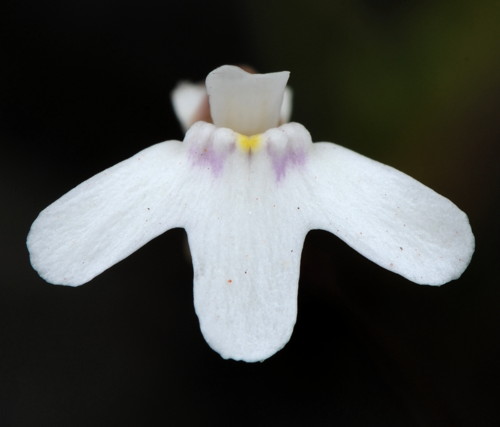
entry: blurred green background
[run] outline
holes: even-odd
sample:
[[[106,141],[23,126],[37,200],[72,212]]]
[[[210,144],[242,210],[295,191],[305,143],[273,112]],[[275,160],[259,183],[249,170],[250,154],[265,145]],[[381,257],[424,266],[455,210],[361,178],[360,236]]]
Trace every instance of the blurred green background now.
[[[297,425],[386,426],[494,426],[500,423],[497,413],[500,375],[499,253],[500,31],[500,1],[260,1],[81,1],[71,2],[6,0],[1,18],[0,130],[4,159],[1,175],[2,282],[0,288],[0,426],[172,425],[203,426]],[[315,140],[333,141],[400,169],[451,199],[469,215],[478,246],[471,265],[460,280],[437,288],[415,285],[370,263],[327,232],[311,231],[304,248],[299,289],[299,317],[290,344],[262,365],[223,361],[202,339],[192,304],[192,273],[184,231],[170,231],[83,287],[72,289],[47,285],[31,270],[24,239],[38,212],[81,181],[156,142],[183,136],[170,107],[169,93],[180,79],[201,80],[214,68],[225,63],[249,64],[263,72],[289,70],[294,94],[294,120],[306,125]]]

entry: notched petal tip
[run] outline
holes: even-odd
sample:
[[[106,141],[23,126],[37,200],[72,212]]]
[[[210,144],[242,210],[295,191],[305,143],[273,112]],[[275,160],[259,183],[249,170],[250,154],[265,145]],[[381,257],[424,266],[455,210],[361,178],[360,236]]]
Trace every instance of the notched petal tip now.
[[[283,349],[289,341],[293,332],[293,328],[294,324],[292,324],[290,329],[283,338],[278,341],[274,336],[270,339],[261,339],[257,341],[250,339],[247,343],[240,346],[234,344],[234,340],[225,338],[221,339],[221,336],[212,336],[211,332],[215,329],[213,327],[212,330],[204,328],[204,324],[200,322],[200,328],[206,341],[210,348],[219,354],[223,359],[230,360],[234,360],[239,362],[254,363],[263,362]],[[242,338],[237,341],[241,344]]]
[[[275,127],[279,124],[283,103],[284,94],[289,75],[287,71],[265,74],[251,74],[238,67],[226,65],[213,70],[207,77],[206,84],[209,97],[211,114],[215,125],[230,128],[244,135],[251,135],[262,133],[271,128]]]

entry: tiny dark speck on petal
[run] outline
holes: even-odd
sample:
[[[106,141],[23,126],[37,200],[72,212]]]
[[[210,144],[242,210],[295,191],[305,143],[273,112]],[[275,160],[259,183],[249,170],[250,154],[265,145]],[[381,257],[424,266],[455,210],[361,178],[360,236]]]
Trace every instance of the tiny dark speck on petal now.
[[[400,247],[400,250],[403,251],[403,247]]]

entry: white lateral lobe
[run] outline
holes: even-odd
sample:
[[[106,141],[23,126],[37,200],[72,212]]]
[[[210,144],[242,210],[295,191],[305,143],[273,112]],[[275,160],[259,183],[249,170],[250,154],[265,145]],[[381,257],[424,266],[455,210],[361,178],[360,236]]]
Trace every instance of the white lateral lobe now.
[[[221,176],[215,177],[207,170],[205,178],[200,180],[199,194],[210,194],[210,198],[198,198],[197,208],[186,226],[194,269],[194,302],[203,335],[210,346],[223,357],[252,362],[264,360],[282,348],[289,340],[296,320],[298,283],[301,251],[307,228],[301,211],[304,182],[294,170],[288,171],[287,178],[278,183],[268,155],[262,149],[250,158],[247,153],[236,153],[228,159]]]
[[[377,264],[419,284],[440,285],[459,277],[468,265],[474,250],[474,238],[466,215],[450,201],[412,178],[399,171],[332,143],[315,143],[311,151],[309,172],[314,210],[312,227],[326,230],[335,234],[360,253]]]
[[[168,141],[151,146],[132,157],[98,174],[74,188],[40,213],[31,228],[27,241],[32,265],[46,281],[51,283],[76,286],[83,284],[132,253],[158,235],[171,228],[182,226],[186,200],[182,191],[183,183],[184,157],[181,143],[177,141]]]

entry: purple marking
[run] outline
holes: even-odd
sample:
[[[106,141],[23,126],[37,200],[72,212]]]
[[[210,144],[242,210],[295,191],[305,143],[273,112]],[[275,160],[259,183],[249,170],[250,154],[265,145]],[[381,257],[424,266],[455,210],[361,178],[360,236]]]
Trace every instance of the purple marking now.
[[[289,166],[301,166],[305,163],[306,159],[306,154],[305,150],[299,148],[291,149],[290,148],[286,150],[282,153],[273,152],[272,148],[268,145],[268,154],[270,155],[274,171],[276,175],[276,179],[278,182],[285,177],[286,171]]]
[[[212,143],[204,145],[200,145],[189,148],[189,156],[192,160],[194,165],[204,167],[212,172],[215,177],[217,177],[221,175],[223,169],[224,163],[228,155],[233,151],[235,147],[233,145],[228,151],[216,152],[213,147]]]

